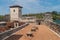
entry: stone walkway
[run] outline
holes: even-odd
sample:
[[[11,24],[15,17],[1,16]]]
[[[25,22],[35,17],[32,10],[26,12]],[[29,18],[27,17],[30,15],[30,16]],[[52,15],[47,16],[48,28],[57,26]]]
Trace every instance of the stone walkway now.
[[[36,25],[32,23],[30,24],[26,27],[21,30],[18,31],[8,38],[5,40],[60,40],[60,38],[51,31],[50,31],[46,25]],[[33,37],[27,37],[27,35],[25,35],[29,32],[31,32],[31,28],[35,26],[39,27],[38,28],[38,30],[34,32],[33,33]]]

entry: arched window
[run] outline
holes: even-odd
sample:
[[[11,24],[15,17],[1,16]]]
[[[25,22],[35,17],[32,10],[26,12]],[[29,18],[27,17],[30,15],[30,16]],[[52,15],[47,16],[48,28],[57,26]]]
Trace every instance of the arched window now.
[[[21,12],[21,10],[18,11]]]
[[[13,10],[14,12],[16,11],[14,10]]]

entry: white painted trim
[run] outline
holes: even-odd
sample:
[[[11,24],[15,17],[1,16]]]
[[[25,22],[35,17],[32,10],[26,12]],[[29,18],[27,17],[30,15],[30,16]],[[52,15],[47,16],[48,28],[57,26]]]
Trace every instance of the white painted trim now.
[[[12,36],[13,34],[14,36],[14,33],[12,34],[11,35],[6,37],[3,39],[1,40],[4,40]]]
[[[54,31],[52,29],[48,28],[49,30],[59,37],[60,37],[60,35]]]
[[[1,40],[4,40],[10,37],[16,33],[11,34],[11,35],[6,37],[3,39]],[[18,27],[21,27],[27,25],[29,23],[26,23],[20,26]],[[22,29],[21,28],[21,30],[22,30]]]

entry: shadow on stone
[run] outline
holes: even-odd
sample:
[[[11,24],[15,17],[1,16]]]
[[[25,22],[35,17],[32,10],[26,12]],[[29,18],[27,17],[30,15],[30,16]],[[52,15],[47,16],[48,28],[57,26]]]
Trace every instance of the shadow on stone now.
[[[24,35],[13,35],[8,38],[4,40],[18,40]]]

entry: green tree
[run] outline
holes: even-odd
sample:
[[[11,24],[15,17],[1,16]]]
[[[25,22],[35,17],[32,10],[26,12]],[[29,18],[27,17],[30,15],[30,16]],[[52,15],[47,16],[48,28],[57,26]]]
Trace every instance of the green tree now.
[[[0,14],[0,20],[2,20],[4,16],[1,16]]]
[[[57,14],[58,16],[57,11],[52,11],[52,16],[54,21],[55,20],[57,19]]]

